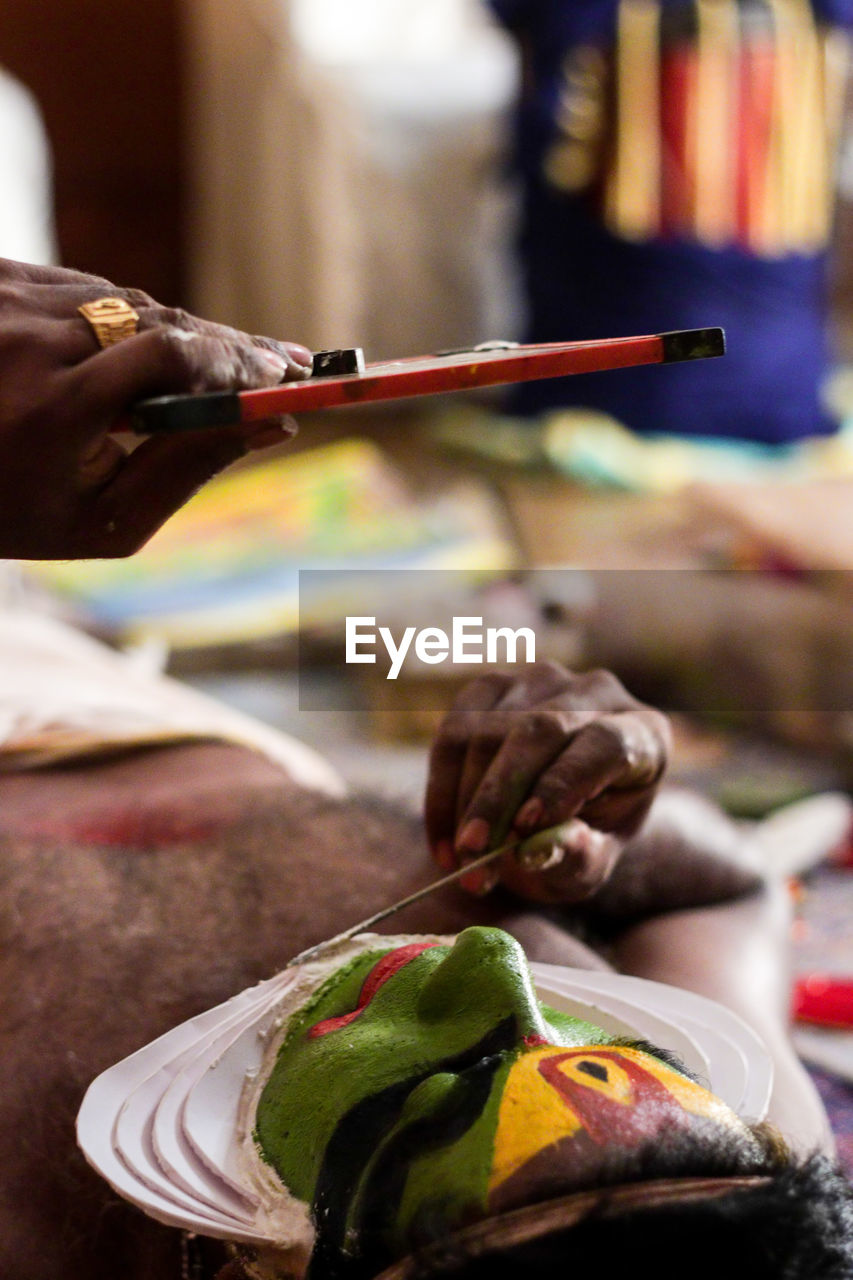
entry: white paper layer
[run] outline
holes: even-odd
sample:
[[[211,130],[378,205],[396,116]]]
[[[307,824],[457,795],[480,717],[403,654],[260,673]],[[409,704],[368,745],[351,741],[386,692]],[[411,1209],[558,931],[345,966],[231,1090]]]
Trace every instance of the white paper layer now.
[[[264,1243],[268,1239],[255,1224],[257,1197],[245,1178],[238,1155],[237,1116],[244,1083],[260,1064],[265,1036],[281,996],[297,981],[298,969],[282,973],[177,1028],[100,1075],[87,1092],[77,1122],[78,1141],[86,1157],[118,1193],[158,1220],[209,1236],[250,1243]],[[532,963],[538,995],[545,1004],[595,1023],[611,1033],[643,1039],[675,1051],[709,1088],[747,1121],[760,1120],[767,1111],[772,1083],[772,1062],[761,1041],[741,1019],[718,1004],[690,992],[637,978]]]

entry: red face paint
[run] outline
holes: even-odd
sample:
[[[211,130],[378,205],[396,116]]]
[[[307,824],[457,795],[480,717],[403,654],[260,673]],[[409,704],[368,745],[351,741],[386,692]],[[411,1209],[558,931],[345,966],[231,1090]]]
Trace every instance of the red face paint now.
[[[351,1023],[360,1015],[384,984],[407,964],[424,951],[440,944],[436,943],[414,943],[390,951],[375,964],[366,977],[361,989],[357,1006],[352,1012],[324,1020],[314,1025],[308,1032],[308,1037],[313,1039],[327,1034]]]
[[[662,1118],[665,1114],[672,1123],[685,1123],[689,1116],[655,1072],[619,1052],[603,1047],[569,1052],[542,1059],[538,1066],[539,1073],[566,1103],[595,1143],[603,1145],[615,1143],[628,1146],[653,1136],[659,1131]],[[608,1097],[608,1076],[612,1085],[615,1072],[625,1084],[618,1097],[616,1090]],[[580,1069],[574,1079],[562,1069],[575,1063]],[[589,1073],[589,1083],[583,1081],[584,1067]]]

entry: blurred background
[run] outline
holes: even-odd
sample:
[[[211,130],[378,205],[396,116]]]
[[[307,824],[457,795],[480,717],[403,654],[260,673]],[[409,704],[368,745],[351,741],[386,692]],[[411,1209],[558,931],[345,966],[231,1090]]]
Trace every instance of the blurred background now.
[[[300,568],[454,570],[473,584],[514,574],[532,609],[568,616],[566,641],[548,640],[563,660],[612,663],[662,700],[806,741],[848,765],[851,750],[849,648],[853,375],[853,159],[847,90],[849,0],[359,0],[152,0],[147,6],[58,1],[45,10],[8,0],[1,32],[0,164],[4,170],[0,253],[93,271],[244,329],[298,339],[316,349],[360,345],[369,362],[491,339],[568,340],[724,324],[729,339],[726,358],[527,384],[506,395],[448,397],[309,416],[296,443],[212,484],[130,563],[29,567],[25,574],[104,636],[158,644],[173,668],[191,674],[293,668]],[[554,606],[523,575],[546,567],[570,572]],[[303,665],[331,639],[303,611]],[[576,571],[599,575],[579,592]]]
[[[61,261],[122,281],[133,280],[162,300],[211,311],[234,323],[269,332],[301,334],[312,347],[361,344],[373,359],[470,337],[508,320],[505,273],[494,262],[495,245],[506,242],[498,169],[500,119],[512,99],[517,74],[515,50],[479,4],[461,0],[403,5],[372,0],[356,7],[330,0],[243,0],[235,5],[211,0],[156,0],[142,12],[130,4],[57,3],[41,16],[12,0],[0,39],[0,61],[30,89],[40,107],[52,152],[57,243]]]
[[[238,468],[205,491],[128,564],[10,567],[110,640],[157,644],[174,671],[212,680],[223,669],[293,671],[300,568],[454,570],[476,590],[510,576],[534,613],[566,619],[566,636],[547,641],[564,661],[611,663],[663,702],[809,745],[847,775],[852,741],[849,667],[853,374],[853,162],[847,80],[851,0],[359,0],[153,0],[145,7],[86,0],[40,8],[8,0],[0,33],[0,156],[4,193],[0,253],[94,271],[225,322],[322,347],[362,346],[369,362],[493,339],[566,340],[722,324],[729,338],[726,358],[527,384],[508,394],[450,397],[309,416],[295,445]],[[303,664],[335,652],[335,638],[303,611]],[[568,573],[554,603],[527,574],[544,568]],[[391,715],[381,675],[372,697]]]
[[[543,7],[532,37],[522,30],[536,6],[503,2],[508,24],[522,31],[517,41],[485,0],[365,0],[356,8],[335,0],[152,0],[143,13],[130,4],[54,3],[38,15],[21,0],[8,0],[0,42],[1,63],[29,89],[41,111],[52,156],[57,251],[63,262],[143,287],[165,302],[211,309],[233,321],[272,332],[298,334],[311,345],[360,342],[374,359],[522,326],[522,300],[507,248],[514,234],[509,225],[523,196],[507,161],[513,111],[537,42],[550,41],[550,66],[539,65],[536,85],[528,77],[526,110],[539,118],[539,135],[529,139],[527,169],[546,152],[553,183],[562,188],[590,180],[576,128],[595,134],[595,67],[584,66],[591,50],[605,50],[617,31],[620,6],[613,0]],[[710,158],[710,207],[719,207],[721,160],[714,98],[725,97],[726,57],[759,60],[768,51],[730,50],[733,14],[756,45],[779,45],[785,24],[802,51],[812,23],[810,5],[793,0],[630,1],[621,7],[642,30],[645,10],[688,15],[658,37],[662,48],[697,39],[698,11],[714,14],[721,53],[711,51],[697,115],[709,123],[693,145]],[[822,40],[829,39],[831,74],[817,87],[832,155],[832,274],[836,344],[850,354],[849,199],[853,170],[843,113],[845,0],[818,0]],[[765,57],[791,78],[787,102],[774,104],[765,68],[762,110],[753,107],[751,127],[758,142],[769,110],[793,117],[787,149],[806,158],[789,162],[785,205],[819,203],[825,197],[827,147],[816,137],[812,89],[788,66],[781,46]],[[7,85],[3,119],[7,195],[32,182],[45,191],[33,125]],[[647,205],[618,216],[648,218],[649,172],[633,173],[624,185]],[[35,231],[15,232],[8,217],[5,250],[46,247]],[[626,140],[639,168],[648,168],[649,137]],[[669,193],[694,178],[670,165],[663,186]],[[774,212],[768,199],[763,235],[772,249]],[[562,11],[585,15],[562,31],[553,16]],[[727,215],[721,211],[703,218],[717,237]],[[743,116],[749,106],[744,95],[721,109]],[[814,217],[803,242],[820,245]]]
[[[829,851],[852,862],[847,793],[853,779],[853,148],[847,55],[853,0],[187,0],[4,1],[0,43],[0,255],[88,270],[244,329],[297,340],[317,349],[361,346],[369,362],[489,340],[577,340],[722,324],[729,338],[725,359],[530,384],[508,394],[450,397],[306,416],[295,444],[240,464],[208,487],[129,563],[1,566],[0,604],[57,615],[320,749],[350,780],[419,803],[429,731],[470,667],[457,672],[409,663],[393,685],[382,669],[341,667],[341,609],[359,606],[357,570],[395,570],[379,609],[391,626],[412,604],[395,575],[408,574],[425,624],[446,625],[455,611],[538,628],[540,656],[616,669],[631,689],[674,712],[679,775],[716,795],[733,814],[752,821],[815,792],[833,792],[827,824],[814,809],[780,864],[804,874]],[[800,943],[850,939],[849,918],[828,927],[827,902],[849,901],[849,871],[808,880]],[[326,571],[330,590],[316,610],[298,595],[300,569]],[[853,972],[851,947],[802,959]],[[14,716],[1,717],[9,760],[15,756]],[[849,1146],[853,1168],[853,1105],[845,1099]],[[853,1075],[853,1039],[841,1055]]]

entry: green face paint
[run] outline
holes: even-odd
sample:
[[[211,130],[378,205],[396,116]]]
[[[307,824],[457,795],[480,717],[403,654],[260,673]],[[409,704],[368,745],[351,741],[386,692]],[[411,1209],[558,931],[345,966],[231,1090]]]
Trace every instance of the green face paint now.
[[[453,946],[417,946],[368,953],[337,971],[292,1021],[257,1106],[255,1134],[259,1149],[294,1196],[311,1203],[328,1247],[341,1247],[347,1239],[371,1236],[392,1250],[439,1223],[451,1226],[485,1211],[498,1110],[507,1072],[519,1055],[535,1045],[575,1046],[608,1043],[608,1034],[592,1024],[547,1010],[538,1004],[523,951],[510,936],[497,929],[475,928],[464,931]]]

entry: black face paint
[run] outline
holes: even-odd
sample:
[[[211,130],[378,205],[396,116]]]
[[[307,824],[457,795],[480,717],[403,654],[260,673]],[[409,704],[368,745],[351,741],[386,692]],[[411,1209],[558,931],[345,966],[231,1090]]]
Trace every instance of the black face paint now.
[[[319,1174],[313,1208],[317,1237],[307,1280],[366,1280],[392,1260],[384,1255],[383,1235],[398,1212],[410,1163],[421,1154],[458,1139],[476,1122],[489,1096],[495,1073],[501,1064],[501,1053],[518,1046],[518,1029],[515,1017],[508,1018],[470,1049],[360,1102],[341,1120],[328,1144]],[[460,1085],[447,1112],[407,1127],[383,1152],[365,1188],[355,1242],[344,1239],[353,1198],[365,1167],[381,1141],[394,1127],[411,1092],[426,1079],[443,1072],[460,1076]],[[417,1226],[418,1235],[430,1231],[425,1217]]]
[[[605,1065],[597,1062],[581,1062],[577,1067],[577,1071],[588,1075],[602,1082],[607,1083],[608,1079],[608,1072]]]

